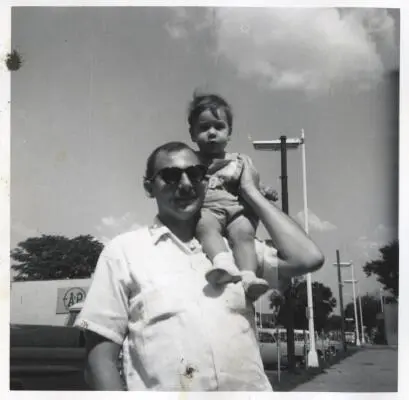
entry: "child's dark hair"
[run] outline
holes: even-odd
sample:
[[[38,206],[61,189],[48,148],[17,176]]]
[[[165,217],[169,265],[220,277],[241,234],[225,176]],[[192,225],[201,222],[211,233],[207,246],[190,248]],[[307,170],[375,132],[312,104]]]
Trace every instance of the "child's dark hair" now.
[[[198,94],[195,92],[192,100],[189,106],[188,113],[188,119],[189,129],[191,133],[195,123],[199,116],[203,111],[208,110],[217,118],[218,117],[217,110],[221,109],[225,112],[229,128],[230,134],[232,130],[233,117],[231,107],[226,100],[219,95],[215,94]]]
[[[163,152],[167,154],[184,150],[191,150],[194,154],[194,150],[188,145],[182,142],[173,141],[175,142],[169,142],[161,145],[154,149],[147,159],[145,175],[145,179],[149,180],[154,175],[155,167],[155,163],[159,153]]]

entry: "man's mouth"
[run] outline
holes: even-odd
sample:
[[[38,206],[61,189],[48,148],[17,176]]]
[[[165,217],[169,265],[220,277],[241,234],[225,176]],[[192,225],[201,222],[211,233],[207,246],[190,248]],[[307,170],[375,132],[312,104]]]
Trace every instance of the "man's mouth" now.
[[[179,205],[187,205],[192,203],[197,200],[197,197],[195,196],[191,196],[187,197],[183,197],[175,198],[175,203]]]

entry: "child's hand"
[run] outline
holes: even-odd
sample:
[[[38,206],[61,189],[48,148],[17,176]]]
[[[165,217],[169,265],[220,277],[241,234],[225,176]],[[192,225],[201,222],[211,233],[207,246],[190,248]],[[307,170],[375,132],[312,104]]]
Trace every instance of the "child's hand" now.
[[[279,198],[278,193],[277,191],[269,186],[266,186],[261,184],[260,187],[260,191],[265,198],[270,201],[274,202],[278,201]]]

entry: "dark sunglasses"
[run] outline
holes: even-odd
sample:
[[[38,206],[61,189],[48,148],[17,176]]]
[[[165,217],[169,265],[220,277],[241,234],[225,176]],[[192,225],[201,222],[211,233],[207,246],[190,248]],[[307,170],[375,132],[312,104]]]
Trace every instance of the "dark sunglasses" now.
[[[195,184],[199,183],[205,179],[207,172],[207,167],[201,164],[197,165],[191,166],[184,169],[176,167],[170,167],[164,168],[156,172],[149,180],[152,181],[158,176],[159,176],[163,179],[165,183],[170,184],[178,184],[180,181],[183,174],[185,172],[191,183]]]

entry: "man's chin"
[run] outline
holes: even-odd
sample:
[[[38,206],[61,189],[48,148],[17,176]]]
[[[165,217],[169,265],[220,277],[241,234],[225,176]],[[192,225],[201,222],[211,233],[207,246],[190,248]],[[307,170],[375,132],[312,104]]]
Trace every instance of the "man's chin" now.
[[[194,215],[199,212],[200,208],[200,203],[197,199],[193,201],[187,202],[179,202],[175,204],[175,211],[179,213],[180,213],[181,217],[186,217],[183,219],[186,219]]]

